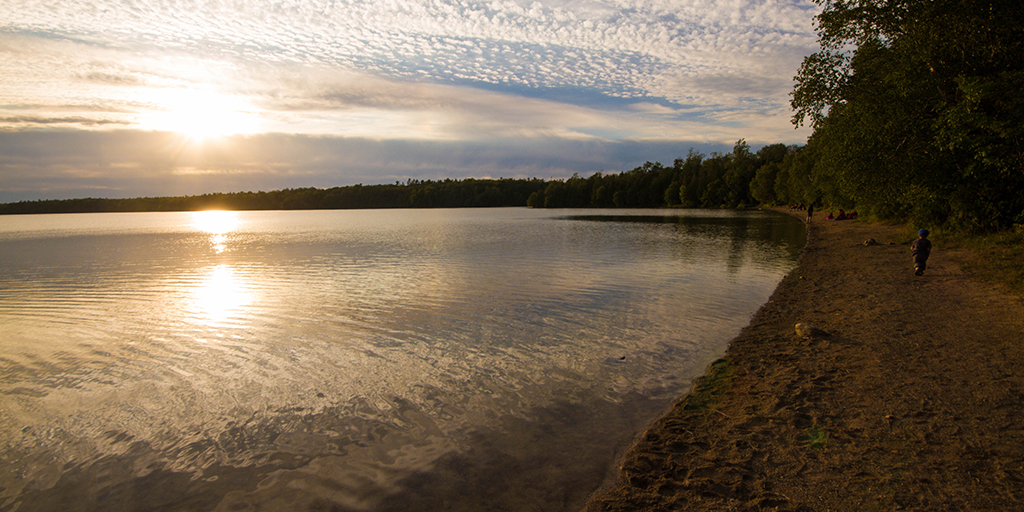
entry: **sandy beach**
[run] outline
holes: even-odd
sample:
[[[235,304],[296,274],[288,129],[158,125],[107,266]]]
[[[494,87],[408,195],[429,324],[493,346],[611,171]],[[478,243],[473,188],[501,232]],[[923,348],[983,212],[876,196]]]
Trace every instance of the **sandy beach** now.
[[[853,221],[824,221],[819,213],[809,229],[808,243],[798,265],[733,342],[724,358],[713,364],[689,393],[641,435],[622,459],[617,483],[592,495],[587,511],[724,510],[859,511],[882,510],[1024,510],[1024,300],[1000,286],[980,281],[960,269],[970,254],[944,250],[941,238],[933,238],[934,247],[927,272],[919,278],[913,272],[908,237],[901,228]],[[816,329],[809,335],[796,332],[798,322]]]

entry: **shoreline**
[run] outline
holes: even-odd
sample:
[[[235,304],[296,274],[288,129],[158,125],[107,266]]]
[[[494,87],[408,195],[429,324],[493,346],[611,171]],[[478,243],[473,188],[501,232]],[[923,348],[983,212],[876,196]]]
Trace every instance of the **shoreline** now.
[[[1024,508],[1024,420],[1024,350],[1019,343],[1024,334],[1024,300],[1001,287],[983,283],[960,270],[967,253],[944,250],[938,239],[924,277],[913,276],[908,240],[901,240],[902,228],[854,221],[824,221],[820,214],[808,228],[808,240],[796,269],[786,276],[725,352],[664,415],[642,433],[621,459],[616,482],[591,494],[586,511],[721,510],[1016,510]],[[825,331],[805,337],[795,331],[797,322]],[[803,212],[775,209],[803,219]]]

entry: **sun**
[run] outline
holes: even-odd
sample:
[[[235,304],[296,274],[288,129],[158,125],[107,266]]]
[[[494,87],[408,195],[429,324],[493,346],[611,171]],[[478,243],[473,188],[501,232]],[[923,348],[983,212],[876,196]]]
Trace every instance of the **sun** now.
[[[257,133],[260,128],[260,121],[253,108],[237,97],[204,90],[190,89],[166,89],[153,92],[153,97],[147,101],[152,110],[142,115],[140,122],[140,128],[151,130],[175,132],[194,140],[200,140],[233,135]]]

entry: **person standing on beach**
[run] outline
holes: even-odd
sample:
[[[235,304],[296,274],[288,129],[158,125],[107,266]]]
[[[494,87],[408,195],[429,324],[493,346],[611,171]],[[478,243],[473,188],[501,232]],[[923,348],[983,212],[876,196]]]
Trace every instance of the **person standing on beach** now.
[[[919,238],[912,243],[911,250],[914,259],[915,271],[915,276],[921,276],[926,268],[926,263],[930,254],[931,244],[927,237],[930,232],[926,228],[919,231]]]
[[[809,205],[807,209],[807,213],[806,222],[809,223],[811,222],[814,208],[813,203]]]

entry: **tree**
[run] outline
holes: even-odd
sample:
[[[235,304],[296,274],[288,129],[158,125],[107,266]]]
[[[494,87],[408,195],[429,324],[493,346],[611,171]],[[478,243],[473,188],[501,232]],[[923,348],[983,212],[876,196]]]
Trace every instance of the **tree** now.
[[[773,162],[762,166],[757,171],[754,178],[750,184],[750,191],[753,198],[761,204],[772,206],[781,204],[775,191],[775,185],[777,177],[781,169],[778,163]]]
[[[1024,84],[1024,12],[1014,0],[815,0],[824,10],[816,17],[822,50],[806,58],[797,75],[791,102],[795,112],[793,122],[799,126],[809,119],[816,132],[818,155],[813,177],[835,201],[853,203],[883,218],[914,218],[923,223],[942,223],[968,231],[993,230],[1024,222],[1024,105],[1017,92]]]
[[[680,185],[678,193],[680,200],[680,204],[685,207],[694,207],[699,204],[700,194],[700,177],[704,155],[695,151],[690,147],[686,159],[675,159],[674,168],[679,176]]]
[[[680,195],[680,182],[677,180],[671,182],[664,192],[664,201],[667,206],[678,206],[681,204]]]

